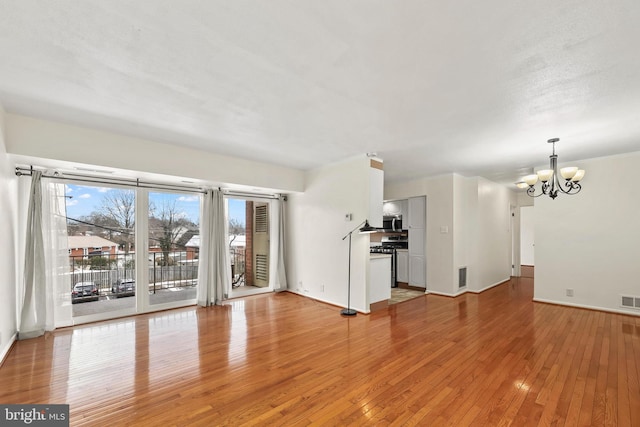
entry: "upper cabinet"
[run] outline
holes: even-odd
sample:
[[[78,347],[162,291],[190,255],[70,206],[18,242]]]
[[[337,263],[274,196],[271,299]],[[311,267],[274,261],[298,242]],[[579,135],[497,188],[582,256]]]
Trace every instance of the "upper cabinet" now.
[[[408,209],[408,199],[403,199],[401,200],[385,201],[383,205],[383,215],[385,216],[402,215],[403,221],[407,221]]]
[[[423,195],[422,197],[413,197],[408,200],[408,216],[406,224],[407,224],[406,228],[411,229],[411,228],[424,229],[426,221],[426,199]]]
[[[426,231],[425,227],[426,223],[426,197],[422,196],[420,197],[413,197],[408,200],[408,219],[409,261],[409,285],[412,286],[426,288]]]

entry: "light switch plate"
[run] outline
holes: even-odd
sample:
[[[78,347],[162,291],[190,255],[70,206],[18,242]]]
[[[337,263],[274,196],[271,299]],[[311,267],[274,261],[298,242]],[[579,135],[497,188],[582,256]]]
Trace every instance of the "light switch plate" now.
[[[449,231],[449,227],[447,226],[441,226],[440,229],[440,233],[445,234],[447,234]]]
[[[349,222],[350,221],[352,220],[352,215],[351,213],[347,213],[346,215],[345,213],[345,221]]]

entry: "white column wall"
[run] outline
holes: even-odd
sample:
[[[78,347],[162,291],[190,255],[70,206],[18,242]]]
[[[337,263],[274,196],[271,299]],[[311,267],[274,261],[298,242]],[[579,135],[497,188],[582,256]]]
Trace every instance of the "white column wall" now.
[[[640,166],[640,152],[586,160],[572,164],[586,170],[582,192],[573,196],[559,195],[555,201],[543,196],[535,200],[535,300],[640,315],[640,310],[620,308],[620,295],[640,296],[640,219],[640,188],[633,179]],[[573,289],[574,297],[566,296],[566,289]]]
[[[478,178],[477,192],[478,196],[477,223],[477,240],[475,244],[477,255],[473,268],[475,272],[473,282],[467,287],[472,291],[479,292],[501,283],[509,279],[511,275],[511,257],[512,243],[510,211],[510,205],[516,206],[517,200],[517,194],[504,186],[482,178]]]
[[[19,237],[17,233],[17,179],[12,168],[6,152],[5,133],[5,111],[0,105],[0,210],[1,214],[0,227],[0,277],[0,362],[4,358],[15,338],[17,330],[17,306],[16,283],[17,277],[16,273],[17,267],[17,241]]]
[[[315,299],[346,307],[348,294],[347,290],[348,270],[348,241],[341,238],[370,216],[370,188],[371,182],[370,159],[363,156],[314,170],[306,173],[305,193],[290,195],[286,204],[288,223],[286,255],[288,281],[290,290]],[[360,234],[356,231],[352,236],[351,287],[351,307],[362,312],[368,312],[367,291],[367,273],[369,265],[369,234]],[[345,214],[352,214],[352,221],[345,221]]]
[[[476,264],[477,252],[475,244],[477,240],[478,221],[476,213],[478,209],[477,177],[471,178],[466,178],[454,173],[454,226],[452,231],[454,235],[454,253],[452,293],[457,294],[467,291],[476,280],[477,271]],[[462,267],[467,267],[467,288],[460,289],[458,281],[459,269]]]

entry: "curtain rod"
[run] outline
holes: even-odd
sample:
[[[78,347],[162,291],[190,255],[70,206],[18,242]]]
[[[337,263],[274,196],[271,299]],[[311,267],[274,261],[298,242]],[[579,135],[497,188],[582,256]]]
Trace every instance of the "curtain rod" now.
[[[56,171],[51,175],[45,173],[47,169],[40,169],[43,173],[43,178],[47,178],[80,182],[117,185],[140,188],[163,190],[171,190],[183,192],[198,193],[203,193],[207,192],[203,188],[180,185],[158,183],[142,181],[139,179],[114,178],[102,177],[72,173],[61,173]],[[267,194],[243,192],[238,192],[218,188],[226,195],[233,196],[275,199],[280,197],[276,194]],[[18,176],[31,176],[35,168],[32,166],[28,167],[15,167],[15,173]],[[287,195],[283,195],[285,202]]]
[[[246,197],[256,198],[271,199],[280,199],[279,195],[275,194],[250,193],[246,192],[237,192],[232,190],[228,190],[222,189],[223,193],[227,196]],[[286,195],[282,195],[283,198],[286,202]]]
[[[136,179],[98,177],[87,175],[71,173],[61,173],[56,171],[52,174],[46,174],[47,169],[42,169],[43,174],[43,178],[81,182],[100,184],[116,185],[140,188],[163,190],[171,190],[183,192],[198,193],[205,193],[204,189],[197,187],[149,182]],[[16,167],[15,172],[17,176],[31,176],[35,168],[32,166],[28,167]]]

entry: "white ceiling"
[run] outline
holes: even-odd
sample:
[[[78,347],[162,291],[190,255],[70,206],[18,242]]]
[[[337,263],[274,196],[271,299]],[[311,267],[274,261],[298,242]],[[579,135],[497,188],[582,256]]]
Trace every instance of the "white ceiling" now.
[[[0,0],[0,101],[7,111],[67,122],[257,160],[306,169],[372,151],[385,160],[385,179],[396,180],[454,172],[467,176],[480,175],[499,182],[513,182],[536,165],[546,164],[550,149],[547,138],[562,138],[557,147],[560,162],[640,150],[640,1],[492,0],[488,1],[274,0],[267,1],[87,0],[82,1]]]

